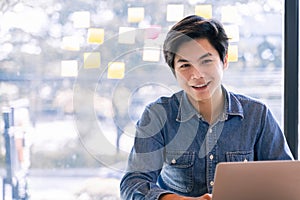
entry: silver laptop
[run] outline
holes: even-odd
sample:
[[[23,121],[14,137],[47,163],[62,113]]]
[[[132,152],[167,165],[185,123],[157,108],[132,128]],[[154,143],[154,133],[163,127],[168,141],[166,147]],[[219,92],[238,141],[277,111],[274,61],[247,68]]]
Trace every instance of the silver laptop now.
[[[300,200],[300,161],[257,161],[253,162],[238,162],[218,163],[216,170],[214,186],[212,195],[214,200],[284,200],[282,199],[291,200]]]

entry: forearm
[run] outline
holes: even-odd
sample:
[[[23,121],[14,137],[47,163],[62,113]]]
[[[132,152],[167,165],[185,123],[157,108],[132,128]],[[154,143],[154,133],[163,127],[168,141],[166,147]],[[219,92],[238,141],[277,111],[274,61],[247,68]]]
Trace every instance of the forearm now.
[[[162,196],[158,199],[161,200],[185,200],[186,198],[187,197],[183,197],[175,194],[163,194],[165,195],[160,195]]]
[[[137,200],[142,199],[153,200],[158,199],[158,197],[165,193],[169,192],[159,187],[156,183],[156,181],[151,180],[149,175],[152,174],[134,173],[128,173],[122,178],[120,186],[121,195],[122,199],[131,200]]]
[[[188,197],[180,196],[176,194],[164,194],[160,196],[159,200],[211,200],[212,198],[211,194],[206,194],[200,197]]]

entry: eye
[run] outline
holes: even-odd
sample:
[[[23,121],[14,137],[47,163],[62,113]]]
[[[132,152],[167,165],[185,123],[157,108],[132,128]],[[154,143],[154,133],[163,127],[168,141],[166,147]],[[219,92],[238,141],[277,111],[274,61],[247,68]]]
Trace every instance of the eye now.
[[[186,68],[192,66],[190,64],[186,63],[187,64],[183,64],[179,67],[182,68]]]
[[[203,64],[209,64],[213,62],[214,61],[210,59],[206,59],[201,62]]]

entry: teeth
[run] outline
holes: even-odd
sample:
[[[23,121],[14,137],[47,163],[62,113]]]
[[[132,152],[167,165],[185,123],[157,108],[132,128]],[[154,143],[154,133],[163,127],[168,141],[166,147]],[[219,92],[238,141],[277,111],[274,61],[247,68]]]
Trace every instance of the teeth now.
[[[197,85],[193,87],[200,87],[198,88],[206,86],[208,84],[200,84],[202,85]]]

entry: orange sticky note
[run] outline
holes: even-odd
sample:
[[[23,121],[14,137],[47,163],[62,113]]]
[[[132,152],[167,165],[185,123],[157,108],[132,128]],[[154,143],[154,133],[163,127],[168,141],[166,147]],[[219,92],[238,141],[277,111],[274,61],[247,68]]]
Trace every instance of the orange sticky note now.
[[[141,22],[144,18],[144,7],[132,7],[128,8],[128,22],[130,23],[134,23]]]
[[[110,79],[122,79],[124,77],[125,69],[125,63],[123,62],[109,62],[108,67],[108,76],[106,76]]]
[[[197,15],[203,17],[207,19],[211,19],[212,17],[212,5],[208,4],[206,5],[196,5],[195,8],[195,15]]]
[[[93,44],[91,43],[98,44],[102,44],[104,40],[104,29],[98,28],[90,28],[89,27],[88,32],[87,42]]]
[[[238,46],[236,45],[229,45],[228,50],[228,61],[231,62],[237,62],[238,60]]]
[[[61,76],[66,77],[76,77],[78,74],[78,64],[77,60],[62,60],[61,63]]]
[[[100,66],[100,52],[88,52],[84,53],[84,68],[99,68]]]
[[[171,22],[175,22],[181,20],[183,18],[184,14],[184,5],[182,4],[171,4],[167,5],[167,21]]]

